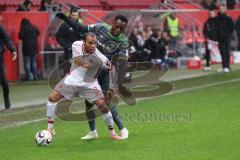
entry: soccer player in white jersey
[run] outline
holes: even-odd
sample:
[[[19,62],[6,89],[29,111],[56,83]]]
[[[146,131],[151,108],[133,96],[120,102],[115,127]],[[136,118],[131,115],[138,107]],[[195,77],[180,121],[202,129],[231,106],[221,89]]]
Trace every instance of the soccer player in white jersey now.
[[[70,74],[66,76],[56,85],[54,89],[50,94],[48,98],[47,108],[48,126],[48,130],[52,135],[56,135],[53,126],[57,103],[60,99],[64,98],[70,100],[77,94],[82,96],[89,101],[95,103],[103,115],[103,118],[110,131],[110,136],[112,140],[120,140],[120,138],[115,132],[113,125],[113,120],[112,115],[107,106],[105,102],[104,96],[96,78],[98,74],[101,69],[106,69],[111,70],[112,66],[108,59],[97,49],[96,50],[97,40],[96,35],[90,32],[84,35],[83,41],[77,41],[73,43],[72,47],[73,55],[73,59]]]

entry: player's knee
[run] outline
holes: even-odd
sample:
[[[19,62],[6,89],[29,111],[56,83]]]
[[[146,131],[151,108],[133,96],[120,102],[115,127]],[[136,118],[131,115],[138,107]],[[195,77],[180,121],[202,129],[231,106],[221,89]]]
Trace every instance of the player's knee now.
[[[98,106],[106,106],[106,104],[104,100],[103,99],[99,99],[95,101],[95,104]]]
[[[93,104],[86,100],[85,99],[86,110],[89,110],[93,108],[94,102]]]
[[[104,100],[102,99],[98,99],[100,100],[96,100],[95,103],[99,109],[102,113],[107,113],[109,110]]]
[[[54,92],[50,93],[50,95],[48,97],[48,101],[53,102],[57,102],[58,101],[60,96]]]

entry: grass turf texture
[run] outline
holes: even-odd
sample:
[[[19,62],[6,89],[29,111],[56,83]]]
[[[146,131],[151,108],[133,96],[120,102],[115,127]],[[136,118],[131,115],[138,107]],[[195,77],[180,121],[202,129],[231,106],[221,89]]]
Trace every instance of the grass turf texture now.
[[[238,135],[240,130],[239,105],[240,94],[239,93],[240,86],[239,82],[229,83],[190,91],[168,96],[164,96],[148,100],[138,102],[136,106],[131,108],[125,107],[120,107],[120,111],[127,127],[130,132],[130,136],[127,140],[115,142],[109,140],[108,132],[101,118],[97,120],[98,131],[100,136],[99,140],[89,141],[83,141],[79,138],[89,131],[86,122],[68,122],[57,120],[55,127],[57,133],[52,146],[44,147],[39,147],[34,144],[34,134],[39,130],[46,128],[46,121],[42,122],[34,123],[22,126],[0,130],[0,145],[1,143],[0,158],[9,160],[14,159],[36,160],[45,159],[57,160],[66,159],[127,159],[145,159],[182,160],[180,159],[189,160],[224,160],[237,159],[240,157],[239,144],[240,139]],[[234,72],[229,74],[220,74],[181,81],[173,82],[176,89],[188,88],[193,86],[212,83],[218,81],[224,81],[234,79],[240,77],[239,72]],[[158,116],[155,120],[150,118],[150,114]],[[5,117],[2,115],[1,119]]]

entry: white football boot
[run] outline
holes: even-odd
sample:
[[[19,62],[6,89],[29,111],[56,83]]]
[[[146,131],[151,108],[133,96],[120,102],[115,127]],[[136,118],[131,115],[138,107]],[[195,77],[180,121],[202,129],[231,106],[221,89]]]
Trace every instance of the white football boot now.
[[[96,130],[92,131],[88,132],[88,134],[80,139],[84,140],[88,140],[97,139],[98,138],[98,134]]]
[[[230,72],[230,69],[226,67],[223,69],[223,72],[228,73]]]
[[[124,129],[120,130],[120,138],[123,139],[127,139],[129,134],[128,130],[126,128],[122,128]]]

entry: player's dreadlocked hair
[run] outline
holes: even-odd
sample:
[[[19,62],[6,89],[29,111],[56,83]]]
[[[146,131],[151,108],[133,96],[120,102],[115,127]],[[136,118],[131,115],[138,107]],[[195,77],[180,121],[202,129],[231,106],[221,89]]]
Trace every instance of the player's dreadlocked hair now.
[[[120,20],[123,22],[125,22],[127,25],[128,21],[128,20],[125,16],[121,15],[117,15],[115,18],[115,21],[119,19]]]

